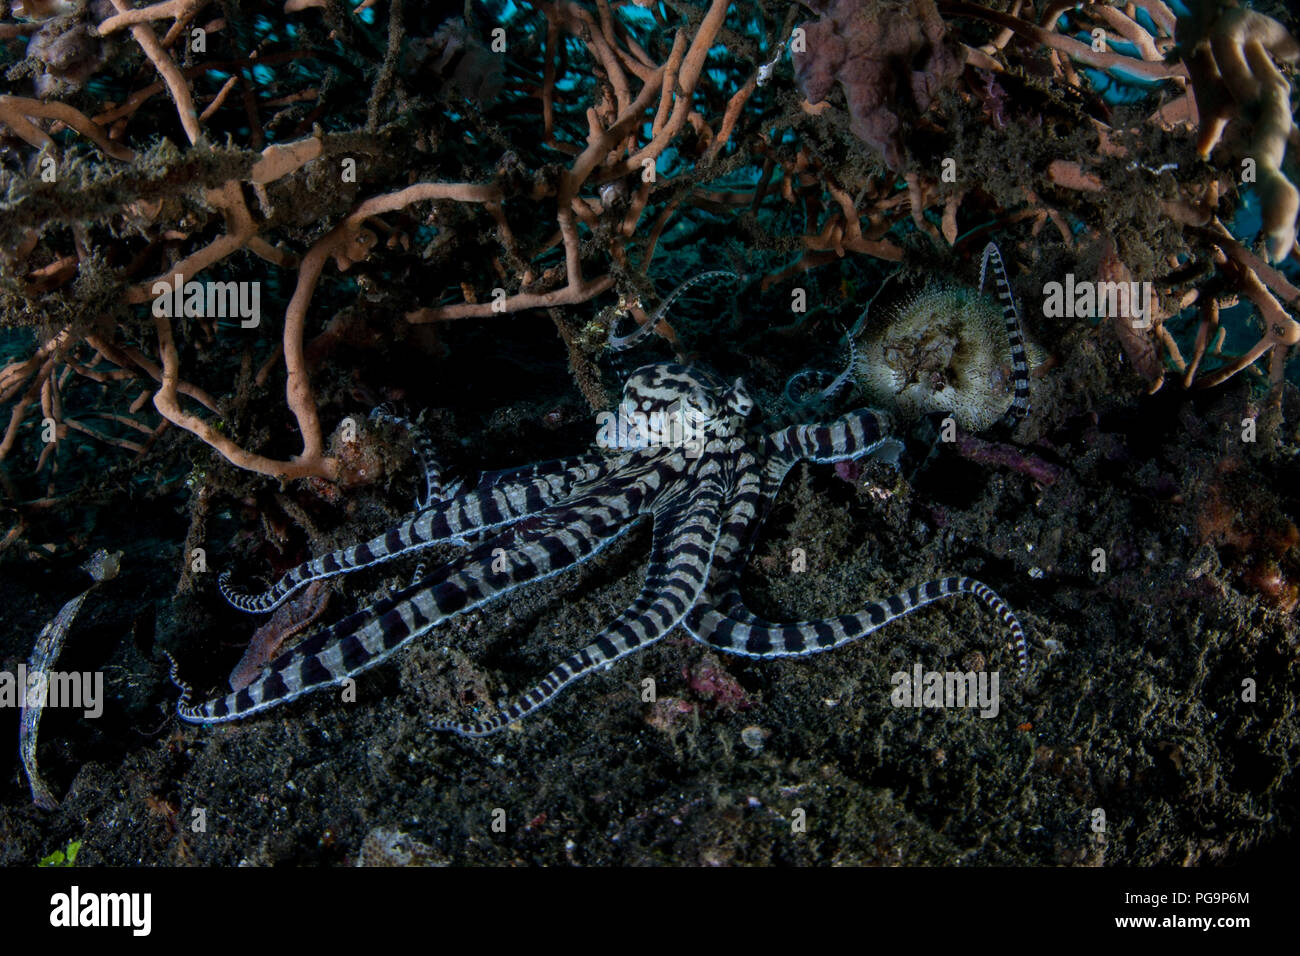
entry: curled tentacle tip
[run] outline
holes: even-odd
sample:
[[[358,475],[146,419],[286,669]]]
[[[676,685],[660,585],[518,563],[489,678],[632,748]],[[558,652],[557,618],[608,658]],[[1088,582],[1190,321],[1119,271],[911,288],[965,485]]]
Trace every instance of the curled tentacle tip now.
[[[844,383],[844,377],[826,371],[809,369],[797,373],[788,380],[784,392],[786,400],[797,407],[806,408],[814,406],[832,397]]]

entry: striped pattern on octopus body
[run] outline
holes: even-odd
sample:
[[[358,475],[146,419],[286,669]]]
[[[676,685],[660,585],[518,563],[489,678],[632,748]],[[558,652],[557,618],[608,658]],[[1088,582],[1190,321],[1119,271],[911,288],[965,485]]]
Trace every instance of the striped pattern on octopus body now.
[[[767,514],[774,505],[778,492],[794,462],[770,459],[757,489],[744,491],[733,497],[721,523],[722,530],[706,595],[700,603],[710,603],[722,614],[745,624],[764,625],[768,623],[751,612],[746,606],[739,587],[744,568]],[[713,599],[714,594],[723,595],[720,599]]]
[[[982,258],[979,281],[979,291],[983,292],[988,268],[992,264],[997,297],[1002,308],[1012,358],[1014,393],[1013,401],[1003,420],[1012,428],[1030,412],[1029,370],[1024,337],[1018,311],[1000,252],[996,244],[990,242],[985,247]]]
[[[575,456],[519,466],[483,473],[476,484],[476,489],[484,490],[502,485],[510,485],[538,479],[549,480],[560,476],[571,488],[600,479],[609,469],[609,456],[599,452],[590,452]]]
[[[250,685],[235,693],[193,707],[183,698],[177,712],[187,722],[204,724],[231,721],[342,681],[382,662],[405,644],[451,617],[486,604],[524,584],[548,578],[589,559],[635,526],[638,517],[633,506],[586,500],[574,512],[560,511],[543,519],[530,519],[472,549],[429,579],[413,585],[318,632],[270,663]]]
[[[857,409],[826,425],[799,425],[787,427],[768,436],[766,444],[769,460],[779,459],[791,463],[805,458],[821,464],[854,459],[883,451],[893,452],[896,446],[900,452],[903,446],[895,439],[888,437],[890,419],[885,413],[872,409]]]
[[[713,591],[720,578],[734,567],[736,579],[757,538],[763,522],[774,503],[775,493],[784,477],[783,472],[775,478],[768,472],[761,473],[756,480],[742,482],[729,498],[719,520],[719,541],[714,557],[708,591]]]
[[[560,691],[596,670],[660,640],[683,619],[703,591],[719,536],[713,517],[721,505],[722,494],[718,483],[709,481],[685,502],[656,514],[649,569],[638,598],[587,646],[555,666],[538,684],[485,720],[473,722],[445,722],[434,724],[432,728],[474,738],[493,734],[550,702]]]
[[[626,380],[622,394],[622,402],[632,404],[636,409],[647,412],[668,410],[678,401],[691,399],[697,390],[722,391],[727,388],[726,383],[710,370],[700,366],[688,366],[676,363],[661,363],[640,367]]]
[[[765,623],[748,611],[738,590],[741,573],[761,527],[789,471],[809,451],[839,453],[842,460],[883,454],[893,460],[901,450],[901,443],[891,437],[882,437],[887,418],[872,410],[864,409],[850,413],[842,419],[825,426],[793,426],[774,432],[767,441],[768,459],[757,488],[744,489],[733,495],[721,523],[722,530],[709,592],[727,594],[723,611],[749,623]]]
[[[733,496],[722,519],[720,538],[708,587],[699,607],[691,613],[700,621],[709,615],[705,603],[712,603],[714,611],[720,619],[761,629],[782,628],[760,618],[746,607],[739,589],[741,574],[760,527],[791,465],[778,465],[770,458],[758,488],[744,490]],[[995,593],[973,579],[950,578],[923,584],[901,596],[904,600],[914,592],[921,596],[936,594],[928,600],[936,600],[950,593],[972,593],[989,604],[1012,633],[1014,646],[1022,674],[1027,670],[1027,652],[1023,632],[1014,615]],[[948,582],[969,582],[970,591],[946,590]],[[809,637],[809,645],[818,641],[815,630]],[[713,602],[712,594],[723,595]],[[977,586],[988,593],[976,592]],[[892,599],[887,599],[886,606],[891,606]],[[751,635],[745,635],[747,644]]]
[[[469,492],[414,514],[389,531],[370,540],[310,560],[289,571],[267,591],[251,595],[231,585],[228,571],[219,576],[218,587],[224,598],[237,609],[250,613],[263,613],[273,610],[300,588],[315,580],[345,574],[395,559],[402,555],[448,541],[463,543],[464,535],[492,530],[551,507],[568,495],[575,485],[584,485],[604,472],[604,464],[585,460],[550,463],[537,467],[538,475]]]
[[[860,612],[823,619],[787,624],[764,622],[750,614],[745,621],[702,603],[693,609],[684,622],[687,629],[696,639],[720,651],[753,657],[801,656],[828,650],[869,635],[891,621],[943,598],[965,594],[974,596],[991,609],[1008,630],[1022,675],[1027,672],[1028,664],[1024,632],[1016,616],[993,590],[978,580],[966,577],[949,577],[918,585],[878,602],[872,601]]]
[[[881,426],[880,418],[871,409],[849,413],[844,420],[825,426],[791,426],[774,433],[767,438],[767,461],[757,485],[740,487],[731,497],[720,523],[721,532],[709,592],[731,593],[729,604],[739,616],[749,614],[737,589],[744,565],[766,518],[788,473],[802,456],[801,451],[805,446],[839,448],[847,459],[882,453],[894,456],[901,445],[895,439],[878,437],[873,441],[873,429]],[[808,434],[817,431],[827,432],[822,436]]]
[[[720,523],[719,541],[715,554],[705,599],[712,601],[711,594],[723,594],[725,598],[715,603],[719,610],[747,623],[764,623],[745,607],[739,588],[740,577],[763,522],[790,467],[777,470],[768,467],[757,484],[742,488],[732,496]]]

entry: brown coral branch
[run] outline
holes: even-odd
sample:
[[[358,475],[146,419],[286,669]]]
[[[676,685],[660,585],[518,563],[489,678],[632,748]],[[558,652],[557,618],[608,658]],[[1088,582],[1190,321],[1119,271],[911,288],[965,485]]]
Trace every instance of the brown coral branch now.
[[[189,20],[212,0],[167,0],[145,7],[134,9],[127,8],[123,2],[114,3],[119,12],[107,18],[98,25],[97,31],[101,36],[105,36],[125,27],[161,19]]]
[[[169,319],[162,316],[154,316],[163,362],[162,385],[154,396],[154,406],[166,420],[194,434],[236,466],[260,474],[287,479],[306,477],[334,478],[338,471],[338,459],[326,458],[318,452],[315,456],[300,455],[288,462],[277,461],[247,451],[203,420],[182,410],[177,399],[177,391],[179,384],[179,359]],[[304,451],[309,446],[305,440]]]
[[[713,0],[686,53],[676,77],[676,86],[671,113],[661,129],[655,133],[650,143],[611,171],[611,176],[622,176],[633,170],[640,170],[645,160],[655,161],[681,130],[690,112],[690,103],[709,50],[724,19],[728,6],[727,0]],[[652,86],[652,81],[647,79],[646,86]]]
[[[962,191],[949,196],[945,202],[943,214],[941,233],[950,246],[954,246],[958,236],[957,212],[966,193]]]
[[[219,189],[208,191],[206,197],[213,206],[222,210],[226,215],[227,232],[168,269],[166,273],[133,287],[126,294],[126,301],[132,304],[140,304],[154,300],[160,294],[169,294],[178,280],[182,284],[195,274],[225,258],[239,249],[257,232],[257,226],[248,211],[238,184],[231,181]]]
[[[659,69],[643,86],[637,97],[609,128],[601,130],[598,125],[593,127],[587,147],[561,177],[556,196],[557,218],[565,251],[566,286],[547,293],[520,292],[500,302],[466,303],[417,309],[406,314],[406,320],[414,324],[468,317],[481,317],[536,308],[579,303],[602,293],[614,285],[614,276],[608,275],[592,280],[585,279],[581,269],[579,237],[574,219],[573,204],[579,189],[607,157],[613,147],[624,139],[636,123],[640,121],[662,87],[663,70]]]
[[[1118,9],[1101,4],[1089,4],[1085,8],[1089,14],[1103,21],[1118,33],[1137,47],[1144,60],[1152,62],[1164,60],[1164,53],[1158,49],[1155,38],[1137,22],[1131,19]]]
[[[1264,334],[1252,348],[1225,366],[1193,382],[1198,389],[1220,384],[1276,347],[1282,352],[1300,342],[1300,324],[1290,315],[1274,293],[1294,305],[1300,305],[1300,291],[1283,276],[1235,239],[1226,228],[1207,208],[1166,201],[1161,204],[1164,213],[1207,239],[1217,247],[1221,267],[1241,291],[1258,309],[1264,321]],[[1281,361],[1274,358],[1273,373],[1280,376]],[[1193,362],[1198,364],[1201,352],[1198,333],[1198,350]]]
[[[1211,337],[1219,329],[1219,303],[1213,296],[1203,296],[1199,304],[1200,317],[1193,355],[1183,379],[1183,388],[1191,388]]]
[[[55,363],[53,358],[47,358],[41,365],[30,387],[15,403],[11,411],[10,422],[0,443],[0,461],[7,457],[17,439],[17,434],[29,406],[38,400],[48,379],[53,372]]]
[[[27,118],[32,117],[47,118],[60,121],[88,138],[109,156],[122,161],[130,161],[134,159],[133,151],[110,140],[101,126],[71,106],[60,102],[49,102],[4,94],[0,96],[0,121],[8,124],[13,131],[31,145],[40,148],[54,145],[51,137]]]
[[[146,450],[144,445],[121,438],[107,435],[90,428],[71,418],[62,420],[66,427],[86,435],[96,441],[109,445],[122,448],[137,454],[143,454]],[[145,428],[145,432],[152,432],[152,429]]]
[[[1277,262],[1291,254],[1296,238],[1296,220],[1300,213],[1300,192],[1281,170],[1288,142],[1297,132],[1292,116],[1289,84],[1270,57],[1289,63],[1300,61],[1300,45],[1279,22],[1252,10],[1203,4],[1179,21],[1179,41],[1187,52],[1199,117],[1198,150],[1202,158],[1208,158],[1228,124],[1239,117],[1250,132],[1241,156],[1257,165],[1257,183],[1270,258]]]
[[[728,102],[720,129],[718,134],[706,153],[705,164],[711,163],[719,152],[729,140],[741,111],[751,95],[757,87],[757,72],[743,85],[734,93]]]
[[[913,172],[908,172],[905,177],[910,203],[910,212],[913,223],[917,228],[936,241],[942,241],[938,230],[924,217],[924,212],[927,205],[926,198],[926,192],[917,173]]]
[[[1142,61],[1111,51],[1094,51],[1090,45],[1002,12],[982,7],[964,0],[938,0],[938,7],[941,13],[981,20],[1014,31],[1017,35],[1065,54],[1077,61],[1099,69],[1118,68],[1130,74],[1147,79],[1168,79],[1188,76],[1187,69],[1181,64]]]
[[[199,116],[200,122],[205,121],[211,117],[224,103],[229,94],[239,82],[240,77],[232,75],[226,81],[216,95]]]
[[[300,264],[294,293],[286,310],[283,347],[287,375],[286,398],[303,438],[303,451],[294,461],[313,470],[302,473],[331,478],[337,471],[337,460],[323,458],[323,444],[318,414],[310,382],[310,373],[303,355],[303,337],[308,305],[327,259],[334,258],[342,270],[365,255],[370,243],[363,242],[362,225],[365,219],[401,209],[415,202],[426,200],[449,199],[466,202],[499,202],[503,195],[498,187],[459,183],[422,183],[365,201],[308,251]]]
[[[33,373],[44,366],[50,356],[61,350],[70,341],[71,333],[67,328],[45,341],[27,360],[10,364],[0,371],[0,402],[9,399]]]
[[[175,63],[159,41],[151,26],[146,22],[137,22],[130,25],[133,37],[158,71],[168,88],[176,107],[182,125],[191,144],[197,143],[202,134],[198,121],[198,114],[185,78]],[[141,11],[131,11],[122,0],[111,0],[121,15],[130,15]],[[180,0],[182,6],[204,0]]]
[[[137,367],[156,381],[161,382],[163,376],[161,368],[136,349],[132,348],[120,349],[97,334],[90,334],[85,337],[85,342],[110,361],[122,368]],[[215,400],[206,391],[181,380],[176,387],[178,394],[191,398],[215,414],[220,414],[220,410]]]

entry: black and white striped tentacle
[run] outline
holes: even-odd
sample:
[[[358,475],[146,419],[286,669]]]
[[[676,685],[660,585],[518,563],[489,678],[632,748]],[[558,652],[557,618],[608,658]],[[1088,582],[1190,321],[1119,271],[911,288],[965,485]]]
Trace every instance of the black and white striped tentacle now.
[[[722,491],[717,481],[709,481],[692,492],[689,501],[655,514],[654,535],[648,572],[639,596],[621,615],[599,633],[594,641],[556,666],[536,686],[485,720],[474,722],[444,722],[433,725],[433,730],[450,731],[464,736],[483,737],[496,732],[550,702],[560,691],[601,667],[655,643],[671,631],[694,604],[705,585],[718,539],[716,516],[722,504]]]
[[[746,608],[739,590],[741,576],[760,529],[788,473],[806,450],[822,449],[832,451],[831,461],[880,455],[893,462],[902,444],[880,433],[887,419],[870,410],[859,410],[827,426],[806,426],[784,429],[769,436],[766,465],[757,484],[741,486],[732,497],[722,518],[720,539],[710,582],[702,601],[740,621],[765,624]],[[842,454],[834,457],[837,448]]]
[[[808,414],[808,409],[816,408],[829,400],[850,381],[855,361],[854,355],[856,346],[849,342],[849,360],[839,374],[817,369],[805,369],[796,373],[787,380],[783,395],[786,403],[791,407],[783,418],[782,425],[795,423]]]
[[[811,369],[798,372],[787,381],[784,392],[784,398],[791,408],[779,425],[783,427],[797,422],[799,417],[806,409],[813,408],[830,399],[843,387],[851,381],[857,365],[857,346],[858,336],[868,321],[872,305],[890,283],[891,275],[880,286],[868,301],[855,323],[843,337],[847,347],[847,362],[838,374]],[[819,387],[810,383],[819,378],[824,384]]]
[[[585,499],[571,507],[557,507],[477,546],[427,580],[403,590],[320,631],[273,661],[250,685],[237,692],[193,707],[182,701],[177,713],[187,722],[205,724],[236,720],[316,690],[337,684],[385,660],[406,643],[453,616],[477,608],[523,585],[550,577],[575,564],[585,562],[636,525],[642,488],[611,501]]]
[[[764,438],[765,463],[756,483],[741,481],[728,502],[720,522],[721,533],[709,593],[734,592],[734,604],[745,612],[737,588],[748,555],[788,473],[799,460],[806,458],[819,462],[831,462],[876,456],[894,461],[902,448],[901,443],[886,434],[889,427],[889,417],[872,409],[858,409],[827,425],[793,425],[774,432]]]
[[[385,421],[403,428],[407,432],[413,452],[421,468],[425,489],[423,495],[417,494],[415,500],[415,510],[423,510],[438,502],[449,500],[458,494],[460,481],[444,486],[441,467],[437,455],[437,450],[428,434],[417,424],[388,410],[382,405],[372,410],[370,417],[372,421]]]
[[[755,481],[742,481],[730,499],[720,522],[719,542],[715,554],[709,582],[699,602],[713,606],[742,620],[750,615],[739,592],[739,584],[746,564],[767,515],[773,507],[780,488],[793,464],[770,461]]]
[[[607,473],[612,462],[599,456],[586,455],[517,471],[532,476],[509,481],[499,472],[488,485],[414,514],[383,535],[305,562],[282,576],[269,590],[251,595],[231,585],[227,571],[218,578],[218,588],[229,604],[246,613],[266,613],[277,607],[301,587],[314,580],[350,573],[444,542],[462,543],[466,534],[493,530],[553,506],[578,488],[585,487]]]
[[[873,600],[862,611],[824,619],[785,624],[766,622],[749,612],[738,615],[732,602],[729,613],[701,602],[687,616],[683,626],[698,640],[720,651],[751,657],[801,656],[828,650],[869,635],[891,621],[943,598],[964,594],[972,595],[991,609],[1007,629],[1022,675],[1027,672],[1028,662],[1024,632],[1016,616],[993,590],[978,580],[966,577],[948,577],[918,585],[878,602]]]
[[[1014,396],[1012,404],[1004,418],[1007,425],[1014,427],[1030,412],[1029,370],[1025,341],[1019,314],[1000,252],[995,243],[989,241],[984,250],[980,270],[979,291],[983,293],[988,267],[992,265],[998,301],[1002,309],[1010,347],[1013,372]]]
[[[593,451],[574,456],[482,473],[475,485],[476,490],[485,490],[503,485],[507,486],[535,480],[561,478],[571,488],[599,480],[609,471],[609,454]]]
[[[531,481],[560,477],[567,485],[565,495],[572,495],[603,477],[608,471],[608,455],[596,452],[581,455],[483,473],[476,484],[476,490],[481,492],[502,484],[518,484],[523,481]],[[450,540],[452,544],[470,545],[478,542],[484,532],[473,532]],[[413,585],[425,578],[428,568],[428,558],[421,560],[413,572],[411,581]],[[461,494],[462,482],[457,481],[443,492],[450,498]]]
[[[170,652],[163,648],[162,652],[169,662],[169,678],[171,682],[181,693],[178,703],[178,707],[189,707],[192,699],[192,687],[181,679],[179,675],[179,667],[176,660]]]
[[[771,458],[758,487],[743,488],[733,497],[722,521],[720,538],[709,585],[686,624],[696,637],[716,647],[714,639],[725,642],[723,633],[744,641],[747,650],[734,653],[751,653],[755,656],[778,656],[819,651],[824,634],[849,634],[842,628],[836,633],[835,621],[844,622],[847,618],[805,622],[797,625],[776,625],[755,615],[745,605],[738,584],[758,529],[790,467],[788,454]],[[1027,653],[1023,631],[1013,613],[992,590],[974,579],[956,577],[924,583],[852,617],[859,620],[865,615],[875,629],[900,614],[892,612],[900,608],[903,614],[950,594],[971,593],[992,608],[1009,630],[1022,674],[1027,670]],[[748,651],[751,640],[755,649],[762,646],[792,648],[803,642],[807,649],[802,652],[790,649],[760,653]],[[824,447],[824,441],[785,442],[787,447]],[[874,622],[873,608],[882,608],[888,616]],[[700,638],[691,624],[708,633],[711,639]],[[793,637],[788,628],[803,628]],[[853,444],[841,437],[842,448]],[[844,641],[870,632],[843,637]],[[867,454],[885,444],[886,438]],[[780,432],[773,440],[780,445]]]
[[[690,276],[673,289],[644,324],[623,335],[615,335],[617,317],[610,325],[608,333],[607,344],[611,350],[620,350],[629,348],[651,333],[659,324],[671,306],[682,294],[695,285],[706,280],[726,278],[739,279],[740,275],[730,270],[710,270]]]
[[[888,457],[902,451],[902,443],[888,436],[892,422],[888,415],[876,409],[857,409],[826,425],[793,425],[767,435],[765,450],[770,467],[789,469],[797,460],[806,459],[819,463],[832,463],[873,455]]]

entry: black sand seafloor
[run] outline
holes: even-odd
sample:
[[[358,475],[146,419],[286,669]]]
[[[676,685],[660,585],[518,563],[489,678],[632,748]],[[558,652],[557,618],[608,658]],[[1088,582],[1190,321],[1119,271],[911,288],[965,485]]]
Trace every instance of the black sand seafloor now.
[[[1299,339],[1292,106],[1296,25],[1280,4],[1140,2],[1126,6],[914,0],[618,2],[320,3],[184,2],[132,16],[133,3],[24,1],[0,7],[0,672],[18,673],[48,621],[92,583],[82,567],[95,550],[122,551],[119,575],[94,586],[67,632],[56,669],[103,674],[103,714],[46,707],[34,753],[58,806],[35,806],[19,750],[19,708],[0,709],[0,863],[31,867],[76,844],[75,864],[497,864],[1240,865],[1290,856],[1300,807],[1296,613],[1300,597],[1300,393],[1287,355]],[[220,571],[261,588],[300,562],[384,532],[407,514],[423,485],[407,434],[366,420],[377,405],[421,423],[449,479],[585,452],[630,371],[652,361],[696,362],[744,382],[770,420],[826,421],[867,401],[856,382],[816,395],[852,359],[895,363],[912,383],[982,402],[1008,382],[958,380],[975,319],[939,315],[910,345],[886,348],[872,337],[939,285],[974,289],[987,242],[999,245],[1030,343],[1032,411],[1023,423],[942,437],[942,414],[897,422],[902,461],[796,465],[765,522],[740,585],[749,609],[778,622],[834,616],[939,576],[972,575],[998,591],[1026,628],[1030,668],[1023,678],[995,616],[970,598],[943,600],[824,655],[760,661],[711,651],[681,630],[570,687],[541,711],[483,740],[431,731],[435,719],[481,719],[583,645],[638,596],[651,541],[646,525],[587,562],[439,625],[355,680],[355,701],[333,687],[232,723],[198,727],[178,720],[168,654],[201,701],[220,695],[263,617],[237,612],[216,591]],[[457,556],[448,545],[328,581],[328,603],[292,625],[282,650]],[[999,710],[894,706],[894,674],[924,670],[999,674]],[[155,281],[259,283],[259,316],[161,315]],[[1149,314],[1057,315],[1047,295],[1065,279],[1152,284]],[[697,284],[657,313],[677,284],[706,269],[732,272]]]

